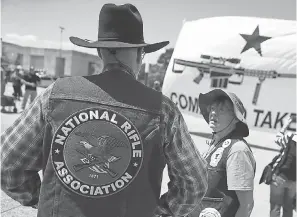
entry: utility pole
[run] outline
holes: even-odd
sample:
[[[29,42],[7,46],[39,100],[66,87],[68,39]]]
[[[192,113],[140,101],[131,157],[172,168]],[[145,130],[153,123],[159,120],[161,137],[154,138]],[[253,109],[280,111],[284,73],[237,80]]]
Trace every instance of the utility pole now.
[[[149,62],[147,59],[145,62],[145,80],[144,78],[145,85],[148,85],[148,81],[149,67]]]
[[[60,57],[62,57],[62,34],[65,29],[64,27],[60,26],[59,25],[60,31]]]

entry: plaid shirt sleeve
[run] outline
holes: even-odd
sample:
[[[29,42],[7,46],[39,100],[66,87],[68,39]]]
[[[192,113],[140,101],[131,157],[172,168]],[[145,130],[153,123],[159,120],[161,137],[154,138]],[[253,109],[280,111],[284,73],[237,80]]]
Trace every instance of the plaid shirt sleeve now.
[[[192,212],[196,208],[201,209],[200,207],[201,201],[207,190],[207,164],[195,147],[194,143],[189,133],[182,115],[176,106],[166,97],[162,107],[162,111],[164,118],[164,122],[165,126],[164,131],[165,136],[164,139],[165,144],[163,149],[166,160],[170,180],[168,184],[168,192],[161,196],[158,206],[155,213],[156,215],[167,216],[185,216]]]
[[[53,84],[52,84],[32,102],[29,108],[24,111],[21,115],[1,136],[1,189],[10,197],[25,206],[32,206],[38,203],[39,193],[41,182],[38,172],[41,170],[42,154],[42,142],[44,134],[45,120],[45,115],[48,105],[49,98]]]

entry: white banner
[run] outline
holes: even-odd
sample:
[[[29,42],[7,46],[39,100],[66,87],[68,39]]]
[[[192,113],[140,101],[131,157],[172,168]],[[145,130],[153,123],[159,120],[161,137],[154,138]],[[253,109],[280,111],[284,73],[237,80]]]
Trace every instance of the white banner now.
[[[198,118],[202,118],[199,112],[198,97],[200,93],[205,93],[215,88],[221,88],[234,93],[241,99],[247,110],[247,119],[249,127],[274,132],[281,128],[290,115],[296,115],[296,21],[243,17],[215,17],[189,22],[185,22],[179,35],[173,55],[168,66],[163,86],[163,93],[176,103],[182,112]],[[296,130],[296,123],[292,123],[289,127],[290,130]]]

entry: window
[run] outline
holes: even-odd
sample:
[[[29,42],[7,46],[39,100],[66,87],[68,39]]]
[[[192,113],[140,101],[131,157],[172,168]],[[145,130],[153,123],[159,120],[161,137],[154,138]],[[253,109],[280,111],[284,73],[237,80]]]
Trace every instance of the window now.
[[[44,67],[44,56],[32,55],[30,55],[30,66],[32,66],[36,69],[43,69]]]
[[[17,65],[23,65],[23,54],[18,53],[17,55],[16,64]]]

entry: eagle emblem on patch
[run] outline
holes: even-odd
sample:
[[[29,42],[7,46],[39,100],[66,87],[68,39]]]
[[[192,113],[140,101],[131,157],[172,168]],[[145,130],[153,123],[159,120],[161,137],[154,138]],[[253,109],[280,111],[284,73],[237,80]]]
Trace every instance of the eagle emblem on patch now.
[[[72,115],[63,122],[55,133],[52,143],[51,153],[53,166],[58,177],[65,187],[75,193],[81,195],[94,198],[103,197],[117,193],[127,187],[137,175],[141,167],[143,159],[143,146],[141,137],[133,123],[123,116],[111,110],[94,108],[89,108],[80,111]]]
[[[73,165],[74,170],[77,172],[84,168],[88,168],[93,171],[97,173],[105,173],[113,177],[117,176],[117,173],[111,170],[110,167],[111,164],[121,159],[121,157],[114,156],[112,153],[115,148],[124,147],[129,148],[125,143],[120,142],[116,139],[112,137],[108,136],[99,136],[98,138],[92,134],[88,133],[89,132],[83,133],[78,131],[74,134],[83,138],[79,143],[81,145],[77,147],[76,150],[83,158],[80,159],[82,163],[80,164]],[[94,142],[89,142],[92,141]]]
[[[210,166],[215,167],[217,166],[222,157],[224,150],[225,149],[221,147],[219,148],[213,153],[211,157]]]
[[[223,148],[228,148],[226,147],[230,146],[231,142],[231,139],[228,139],[224,141],[222,145]]]
[[[206,208],[204,209],[203,209],[199,215],[199,217],[221,217],[221,215],[218,210],[217,210],[214,208]]]

